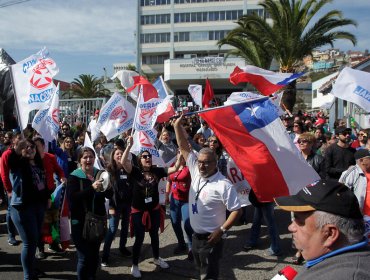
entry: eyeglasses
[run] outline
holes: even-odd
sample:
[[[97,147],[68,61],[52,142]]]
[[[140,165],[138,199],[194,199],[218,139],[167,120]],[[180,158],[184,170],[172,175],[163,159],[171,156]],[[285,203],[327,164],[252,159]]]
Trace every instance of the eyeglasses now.
[[[61,129],[63,130],[69,130],[69,128],[68,127],[64,127],[64,128]]]
[[[217,144],[218,142],[218,140],[211,140],[208,142]]]
[[[198,159],[197,163],[199,167],[200,166],[202,165],[206,167],[207,167],[214,161],[199,161]]]
[[[148,158],[151,159],[152,157],[152,155],[148,154],[150,155],[142,155],[141,158],[148,159]]]
[[[298,142],[298,144],[303,144],[311,142],[306,139],[300,139],[296,142]]]

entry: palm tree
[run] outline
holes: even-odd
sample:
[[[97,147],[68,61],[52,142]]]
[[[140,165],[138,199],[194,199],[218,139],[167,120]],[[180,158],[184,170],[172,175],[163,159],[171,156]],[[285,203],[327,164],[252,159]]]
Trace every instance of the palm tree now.
[[[349,40],[355,45],[357,41],[355,36],[348,32],[339,29],[351,25],[357,26],[356,22],[350,19],[343,18],[341,10],[332,10],[319,17],[318,12],[326,5],[333,0],[266,0],[259,4],[263,7],[268,18],[261,18],[255,14],[242,16],[237,22],[238,26],[227,35],[225,44],[235,36],[237,38],[243,38],[254,43],[255,47],[259,47],[265,50],[260,53],[268,53],[279,63],[281,72],[286,72],[293,73],[297,72],[303,58],[308,55],[311,55],[313,50],[328,44],[333,47],[334,41],[341,39]],[[294,81],[285,89],[282,102],[288,110],[292,111],[296,100],[296,83]],[[244,53],[247,53],[244,49],[249,48],[242,40],[240,45],[236,44],[230,44]],[[252,59],[248,59],[248,63],[255,63]],[[318,17],[316,22],[312,19]],[[222,41],[219,41],[219,45],[222,45]]]
[[[109,90],[104,88],[102,79],[99,79],[93,75],[85,74],[83,74],[79,75],[79,79],[75,78],[72,84],[72,92],[76,95],[82,98],[88,98],[105,97],[109,96],[110,91]]]

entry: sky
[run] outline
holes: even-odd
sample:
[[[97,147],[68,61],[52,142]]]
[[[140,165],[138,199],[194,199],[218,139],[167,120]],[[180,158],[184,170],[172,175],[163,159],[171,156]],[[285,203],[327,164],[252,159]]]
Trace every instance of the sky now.
[[[102,77],[106,68],[108,77],[113,75],[113,63],[135,63],[135,55],[136,2],[140,0],[30,0],[19,4],[3,7],[5,3],[19,1],[17,0],[0,0],[0,48],[4,48],[15,61],[20,61],[46,46],[60,70],[59,74],[54,78],[69,82],[81,74],[92,74],[98,77]],[[324,10],[337,9],[342,11],[344,17],[352,19],[358,23],[357,27],[348,27],[346,30],[356,35],[358,40],[357,46],[353,47],[351,43],[343,41],[336,42],[334,47],[344,50],[361,50],[370,49],[370,38],[368,28],[370,24],[370,0],[333,0],[332,4],[327,5]]]

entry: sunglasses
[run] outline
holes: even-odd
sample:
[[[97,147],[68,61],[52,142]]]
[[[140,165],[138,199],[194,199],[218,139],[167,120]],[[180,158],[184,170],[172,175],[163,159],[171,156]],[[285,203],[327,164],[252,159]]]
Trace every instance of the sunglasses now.
[[[29,145],[24,148],[27,149],[32,148],[30,149],[35,149],[35,145]]]
[[[310,142],[306,139],[300,139],[297,141],[298,143],[299,144],[309,143]]]
[[[152,157],[152,155],[142,155],[141,158],[147,159],[151,159]]]
[[[359,133],[359,136],[367,137],[367,134],[361,133]]]
[[[218,141],[219,140],[211,140],[208,142],[212,143],[216,143],[217,145]]]
[[[343,133],[339,133],[342,134],[344,136],[350,135],[352,133],[348,132],[341,132]]]

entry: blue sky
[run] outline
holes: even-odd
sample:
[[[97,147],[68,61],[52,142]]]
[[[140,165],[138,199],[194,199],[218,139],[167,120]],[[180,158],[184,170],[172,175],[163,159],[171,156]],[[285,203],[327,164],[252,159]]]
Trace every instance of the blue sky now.
[[[103,67],[107,69],[108,76],[113,75],[113,63],[135,61],[135,33],[136,13],[135,9],[137,0],[55,0],[51,1],[45,0],[31,0],[21,4],[0,8],[0,48],[4,48],[14,60],[19,61],[38,51],[45,45],[61,70],[56,78],[62,80],[71,81],[80,74],[92,74],[99,77],[104,75]],[[347,30],[355,34],[359,40],[355,48],[348,42],[338,41],[334,46],[346,50],[350,49],[363,51],[370,48],[370,38],[368,30],[370,23],[370,0],[335,0],[324,10],[335,9],[343,11],[343,16],[357,21],[358,27],[349,27]],[[10,0],[0,0],[0,5]]]

